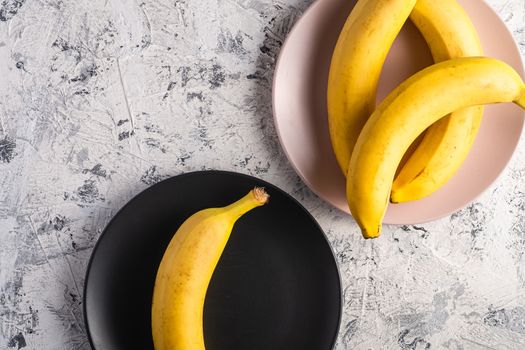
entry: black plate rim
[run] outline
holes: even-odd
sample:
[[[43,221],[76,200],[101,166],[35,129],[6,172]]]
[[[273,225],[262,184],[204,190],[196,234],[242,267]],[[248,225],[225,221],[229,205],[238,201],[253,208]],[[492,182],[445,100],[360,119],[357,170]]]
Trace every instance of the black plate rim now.
[[[152,185],[138,193],[126,202],[113,216],[104,228],[93,248],[87,266],[84,281],[82,301],[83,305],[82,309],[83,313],[83,319],[87,337],[90,345],[93,350],[98,350],[95,346],[92,338],[87,315],[87,308],[86,297],[89,278],[92,263],[96,255],[97,250],[113,221],[118,217],[120,213],[128,207],[130,203],[153,188],[159,186],[165,182],[185,177],[196,176],[210,174],[220,174],[243,177],[248,179],[260,181],[267,187],[278,191],[283,194],[300,208],[304,211],[321,233],[324,240],[328,248],[331,253],[336,271],[338,281],[339,299],[339,308],[337,324],[331,346],[331,350],[335,347],[341,325],[342,315],[342,307],[343,303],[342,286],[340,271],[336,256],[332,247],[324,231],[311,213],[295,198],[287,192],[276,186],[262,179],[250,175],[232,171],[220,170],[199,170],[178,174],[158,182]]]

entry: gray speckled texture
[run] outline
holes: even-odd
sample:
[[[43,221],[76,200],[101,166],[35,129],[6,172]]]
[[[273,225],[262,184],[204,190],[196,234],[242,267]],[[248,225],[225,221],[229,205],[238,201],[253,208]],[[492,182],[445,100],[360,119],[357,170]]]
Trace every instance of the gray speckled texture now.
[[[178,0],[0,0],[0,348],[49,349],[89,349],[81,314],[81,294],[87,261],[99,234],[115,212],[139,191],[167,177],[198,169],[227,169],[255,175],[286,189],[309,209],[324,228],[335,251],[343,279],[344,309],[337,349],[525,349],[525,150],[523,145],[501,179],[476,202],[450,217],[421,226],[387,227],[380,240],[363,241],[353,220],[318,199],[298,178],[279,147],[271,116],[271,83],[276,55],[287,33],[311,1],[307,0],[218,0],[200,1]],[[521,0],[489,0],[511,29],[525,53],[525,2]]]

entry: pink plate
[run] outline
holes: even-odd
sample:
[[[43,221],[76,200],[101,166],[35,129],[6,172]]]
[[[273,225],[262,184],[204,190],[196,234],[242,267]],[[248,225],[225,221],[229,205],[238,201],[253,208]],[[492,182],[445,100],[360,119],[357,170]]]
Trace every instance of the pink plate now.
[[[317,0],[299,20],[289,35],[281,51],[274,76],[273,101],[275,123],[281,144],[289,160],[303,181],[319,196],[341,210],[349,212],[346,202],[344,178],[336,164],[329,138],[326,111],[326,86],[331,55],[341,27],[355,2],[346,0]],[[392,224],[412,224],[430,221],[451,214],[470,203],[493,183],[505,168],[515,150],[523,128],[523,112],[511,103],[487,106],[482,125],[473,148],[466,161],[452,180],[434,194],[422,200],[389,206],[384,222]],[[432,63],[428,47],[415,27],[408,21],[397,39],[387,59],[379,85],[378,100],[382,100],[394,87],[411,74]],[[485,2],[478,0],[460,0],[478,30],[486,55],[504,60],[516,69],[523,77],[523,65],[519,51],[511,34],[496,13]]]

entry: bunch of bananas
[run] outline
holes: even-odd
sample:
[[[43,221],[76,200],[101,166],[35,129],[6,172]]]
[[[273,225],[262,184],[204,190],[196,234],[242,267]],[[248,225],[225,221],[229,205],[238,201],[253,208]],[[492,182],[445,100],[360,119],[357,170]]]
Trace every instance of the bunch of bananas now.
[[[525,85],[518,73],[507,64],[497,59],[484,57],[478,35],[469,17],[456,0],[359,0],[347,19],[338,39],[331,61],[327,95],[329,128],[332,145],[339,165],[347,180],[346,193],[350,211],[360,227],[365,238],[374,238],[380,235],[382,222],[389,201],[396,203],[421,199],[433,193],[448,181],[461,166],[472,146],[481,122],[484,104],[507,102],[514,102],[525,109]],[[397,35],[409,17],[428,42],[435,64],[417,73],[399,85],[376,108],[375,103],[377,86],[384,61]]]

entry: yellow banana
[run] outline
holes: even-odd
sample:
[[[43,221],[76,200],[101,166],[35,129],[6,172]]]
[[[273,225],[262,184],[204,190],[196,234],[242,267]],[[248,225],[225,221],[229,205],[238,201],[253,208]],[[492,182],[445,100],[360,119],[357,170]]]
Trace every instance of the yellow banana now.
[[[441,118],[454,111],[464,108],[478,105],[503,102],[514,102],[525,109],[525,85],[517,72],[505,63],[496,59],[483,57],[468,57],[448,60],[426,68],[406,80],[388,95],[368,120],[359,137],[353,152],[348,173],[346,190],[348,203],[352,214],[359,225],[365,238],[373,238],[380,235],[382,220],[385,214],[396,169],[405,152],[413,141],[427,128]]]
[[[417,149],[412,153],[395,178],[392,186],[391,201],[395,203],[420,199],[433,193],[448,181],[456,173],[471,149],[481,123],[484,107],[476,106],[457,111],[430,126]],[[438,62],[452,58],[470,56],[481,56],[483,53],[477,32],[465,11],[455,0],[418,0],[410,16],[413,22],[424,36],[432,53],[434,60]]]
[[[263,188],[256,188],[236,202],[223,208],[210,208],[197,212],[185,221],[177,231],[166,250],[157,273],[154,289],[152,309],[152,331],[155,350],[205,350],[203,330],[203,311],[206,292],[213,273],[231,233],[234,223],[244,214],[254,208],[265,204],[269,198]]]
[[[346,175],[353,148],[363,126],[375,107],[376,91],[381,71],[388,52],[400,30],[408,18],[417,0],[358,0],[346,21],[337,41],[332,58],[330,68],[327,95],[327,103],[329,130],[333,149],[342,172]]]

